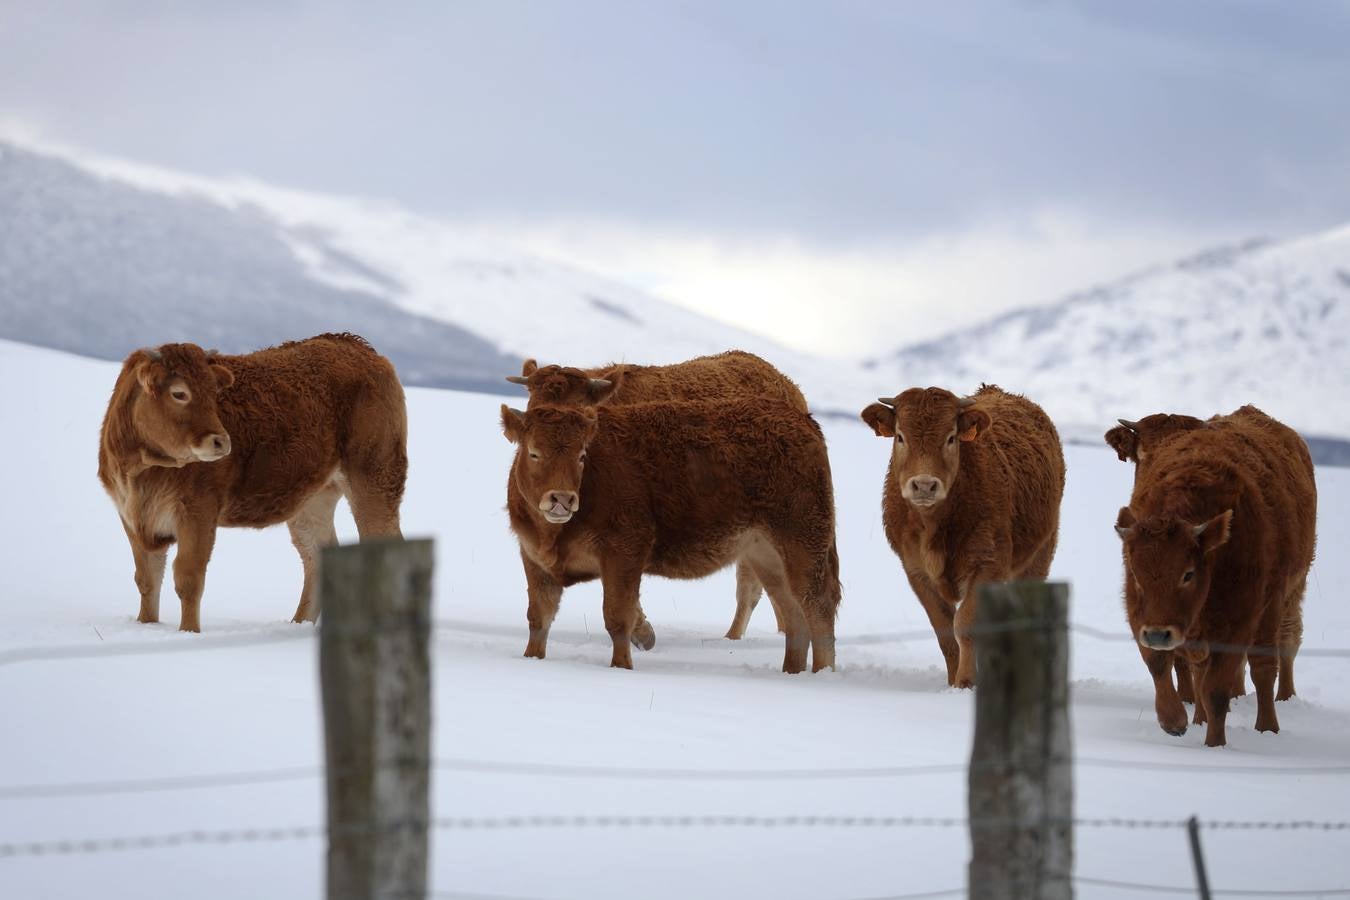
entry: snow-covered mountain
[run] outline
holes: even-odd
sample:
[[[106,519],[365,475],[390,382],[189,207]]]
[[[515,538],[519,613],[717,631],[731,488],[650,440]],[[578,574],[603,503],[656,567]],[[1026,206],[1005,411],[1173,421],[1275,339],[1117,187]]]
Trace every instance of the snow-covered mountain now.
[[[234,352],[320,331],[347,330],[361,333],[395,361],[406,383],[516,392],[501,376],[519,371],[521,357],[585,365],[618,360],[665,363],[737,347],[761,354],[804,383],[816,404],[851,411],[866,394],[860,368],[818,360],[604,278],[486,242],[478,234],[380,202],[283,190],[246,179],[209,179],[52,148],[0,143],[0,337],[116,360],[140,345],[187,339]]]
[[[393,358],[407,383],[516,393],[501,377],[517,370],[521,356],[586,365],[621,360],[660,364],[736,347],[762,354],[799,382],[819,415],[852,419],[873,397],[933,383],[963,392],[992,381],[1041,401],[1068,439],[1099,445],[1107,424],[1161,410],[1206,415],[1254,402],[1308,434],[1319,462],[1350,460],[1350,297],[1350,227],[1283,243],[1257,242],[1216,250],[1081,293],[860,363],[814,357],[668,303],[624,284],[485,240],[480,232],[374,201],[290,191],[242,178],[204,178],[48,146],[0,140],[0,337],[106,359],[120,359],[135,346],[187,339],[236,352],[322,331],[356,330]]]
[[[1071,296],[1056,304],[1009,313],[982,325],[908,347],[864,365],[893,384],[942,384],[968,390],[984,380],[1023,392],[1041,402],[1069,436],[1099,440],[1102,429],[1118,417],[1135,418],[1161,410],[1205,416],[1252,402],[1309,435],[1350,437],[1350,311],[1350,226],[1280,243],[1258,241],[1206,253]],[[1319,456],[1335,450],[1334,441],[1321,443]]]

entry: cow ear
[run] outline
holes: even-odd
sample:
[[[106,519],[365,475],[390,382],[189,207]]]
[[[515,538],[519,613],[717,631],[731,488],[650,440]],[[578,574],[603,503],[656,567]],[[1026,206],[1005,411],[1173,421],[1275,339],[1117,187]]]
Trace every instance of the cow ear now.
[[[871,404],[861,411],[860,416],[863,421],[871,427],[878,437],[895,437],[895,411],[880,402]]]
[[[990,426],[992,420],[988,413],[981,409],[966,409],[958,415],[957,429],[960,440],[966,442],[973,441]]]
[[[1231,535],[1231,523],[1233,511],[1228,509],[1205,522],[1192,528],[1192,532],[1198,541],[1203,553],[1209,553],[1226,543]]]
[[[212,364],[210,368],[216,379],[218,390],[223,390],[229,388],[234,382],[234,376],[231,370],[220,364]]]
[[[528,358],[523,361],[521,375],[527,378],[531,375],[539,368],[536,360],[532,358]]]
[[[1137,461],[1138,437],[1137,433],[1124,426],[1117,426],[1106,432],[1104,436],[1105,443],[1116,451],[1121,461]]]
[[[1127,539],[1133,532],[1136,520],[1131,510],[1127,507],[1121,507],[1119,511],[1117,520],[1115,525],[1115,529],[1119,537],[1123,540]]]
[[[133,372],[143,391],[152,398],[158,396],[159,385],[168,374],[167,370],[157,354],[152,356],[153,351],[140,351],[143,357],[134,365]]]
[[[501,420],[504,434],[509,441],[514,444],[519,443],[523,437],[525,430],[524,413],[502,403],[501,408]]]

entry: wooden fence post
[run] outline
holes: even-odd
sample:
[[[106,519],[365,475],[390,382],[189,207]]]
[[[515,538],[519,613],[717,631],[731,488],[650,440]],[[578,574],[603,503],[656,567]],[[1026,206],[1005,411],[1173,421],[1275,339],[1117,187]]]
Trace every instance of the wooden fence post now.
[[[975,637],[977,670],[976,721],[970,769],[968,804],[973,855],[968,870],[968,896],[974,900],[1013,900],[1017,898],[1067,900],[1073,896],[1072,757],[1068,702],[1068,586],[1060,582],[989,583],[979,587]]]
[[[327,900],[423,900],[427,886],[430,736],[430,692],[429,647],[433,544],[430,540],[405,541],[395,539],[324,548],[320,559],[320,670],[325,728],[328,810]]]

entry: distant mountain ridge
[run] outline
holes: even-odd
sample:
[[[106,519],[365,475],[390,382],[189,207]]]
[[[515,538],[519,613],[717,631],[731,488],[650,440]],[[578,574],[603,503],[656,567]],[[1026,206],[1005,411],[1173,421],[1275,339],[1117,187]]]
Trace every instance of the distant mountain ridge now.
[[[1165,410],[1207,416],[1253,402],[1307,434],[1319,461],[1350,464],[1350,325],[1350,226],[1290,241],[1256,240],[1210,250],[1068,296],[1057,303],[1009,312],[981,324],[865,361],[827,360],[790,349],[608,279],[488,242],[475,232],[379,202],[290,191],[247,180],[206,178],[0,138],[0,337],[101,358],[120,359],[135,346],[187,339],[236,353],[327,330],[359,331],[393,359],[407,384],[518,394],[501,376],[518,370],[522,356],[587,365],[616,361],[666,363],[736,347],[763,355],[800,383],[817,415],[852,419],[874,397],[932,383],[967,393],[986,381],[1026,394],[1045,406],[1066,439],[1095,445],[1113,421]]]
[[[1135,418],[1160,410],[1206,416],[1253,402],[1305,433],[1340,440],[1350,435],[1350,406],[1341,399],[1350,395],[1350,226],[1303,238],[1280,242],[1257,240],[1215,249],[1069,296],[1058,303],[1006,313],[988,322],[863,362],[866,369],[896,384],[945,384],[967,391],[982,382],[996,382],[1034,398],[1069,432],[1101,430],[1118,417]]]

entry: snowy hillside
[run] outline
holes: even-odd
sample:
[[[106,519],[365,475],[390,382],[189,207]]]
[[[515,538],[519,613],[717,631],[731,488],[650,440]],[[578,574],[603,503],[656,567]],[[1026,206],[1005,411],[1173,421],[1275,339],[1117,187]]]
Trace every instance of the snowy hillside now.
[[[1350,231],[1350,227],[1283,243],[1256,243],[1212,252],[1069,297],[1058,304],[1010,313],[983,325],[910,347],[867,364],[870,371],[899,383],[975,385],[984,380],[1023,392],[1041,402],[1066,432],[1098,441],[1106,423],[1165,410],[1206,416],[1252,402],[1309,435],[1350,437],[1350,318]]]
[[[888,446],[854,425],[826,423],[836,485],[843,584],[837,672],[785,677],[771,611],[762,603],[743,643],[721,639],[733,609],[734,579],[728,572],[698,583],[645,579],[642,600],[659,633],[655,650],[636,656],[634,672],[610,670],[598,588],[582,585],[566,592],[546,661],[524,660],[524,579],[501,505],[511,450],[497,427],[498,397],[413,388],[405,532],[438,539],[434,647],[433,814],[470,817],[554,815],[964,816],[972,695],[947,689],[937,647],[880,529],[878,503]],[[174,847],[8,856],[3,848],[21,842],[315,825],[323,821],[322,747],[314,629],[287,623],[300,589],[300,567],[285,530],[222,530],[207,577],[202,635],[177,634],[174,598],[166,591],[164,625],[138,626],[131,560],[114,510],[94,479],[95,435],[117,366],[0,340],[0,420],[24,424],[0,443],[0,494],[11,514],[0,517],[0,698],[5,724],[0,757],[0,894],[7,898],[318,898],[325,845],[316,838],[184,843]],[[1349,659],[1300,657],[1297,700],[1280,704],[1281,734],[1256,734],[1252,696],[1236,701],[1226,750],[1205,750],[1199,728],[1173,739],[1155,726],[1151,683],[1122,622],[1119,546],[1110,526],[1133,476],[1106,448],[1070,447],[1060,549],[1052,575],[1072,582],[1072,619],[1120,637],[1110,642],[1076,634],[1072,648],[1076,814],[1085,818],[1345,820],[1350,785]],[[857,823],[852,827],[491,828],[435,832],[431,880],[439,897],[841,900],[961,890],[970,847],[963,827],[880,828]],[[1344,832],[1222,830],[1203,834],[1216,897],[1224,890],[1350,888]],[[1079,899],[1134,897],[1101,879],[1187,888],[1194,884],[1183,831],[1080,827],[1075,845]],[[1337,549],[1350,542],[1350,470],[1320,470],[1319,546],[1306,604],[1306,648],[1350,647],[1350,606],[1340,600],[1350,563]],[[12,650],[52,645],[84,650],[184,649],[179,652],[15,661]],[[548,767],[723,769],[724,777],[564,774]],[[93,782],[222,776],[122,788]],[[860,770],[900,766],[937,767],[904,777]],[[782,771],[852,769],[826,777],[783,776]],[[274,643],[220,648],[221,637]],[[343,506],[338,532],[354,534]],[[917,641],[886,638],[917,630]]]
[[[518,371],[521,357],[585,365],[620,360],[663,364],[737,347],[759,353],[802,382],[816,405],[853,414],[869,393],[858,367],[815,359],[609,280],[486,242],[479,235],[383,203],[283,190],[244,179],[212,180],[78,153],[0,143],[0,337],[120,360],[131,347],[167,339],[193,339],[230,349],[260,346],[321,330],[357,330],[394,359],[407,383],[511,391],[501,377]]]

